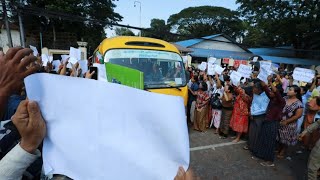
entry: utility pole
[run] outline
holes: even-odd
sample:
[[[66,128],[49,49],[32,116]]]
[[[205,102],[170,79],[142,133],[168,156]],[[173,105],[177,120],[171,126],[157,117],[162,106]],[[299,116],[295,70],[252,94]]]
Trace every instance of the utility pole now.
[[[25,36],[23,23],[22,14],[22,9],[19,9],[23,7],[23,2],[24,1],[20,0],[20,4],[18,6],[18,16],[19,22],[20,36],[21,46],[25,48]]]
[[[7,14],[6,4],[5,0],[0,1],[2,2],[3,14],[5,22],[6,28],[8,39],[8,43],[9,47],[13,47],[13,45],[12,41],[10,28],[8,19]]]

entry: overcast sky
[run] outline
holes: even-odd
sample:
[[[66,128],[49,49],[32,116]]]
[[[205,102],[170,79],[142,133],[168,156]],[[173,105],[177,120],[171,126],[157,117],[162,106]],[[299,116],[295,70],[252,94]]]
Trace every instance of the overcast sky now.
[[[150,22],[152,18],[164,19],[166,22],[170,16],[170,15],[178,13],[182,10],[188,7],[202,6],[207,5],[224,7],[232,10],[236,10],[239,5],[235,4],[235,0],[138,0],[141,4],[141,25],[144,29],[150,26]],[[137,3],[135,8],[134,5],[135,0],[119,0],[114,2],[117,6],[114,11],[118,13],[123,17],[123,21],[118,23],[120,24],[129,25],[138,27],[140,26],[139,19],[139,3]],[[110,29],[106,29],[107,37],[114,36],[114,31]],[[136,33],[138,31],[133,31]]]

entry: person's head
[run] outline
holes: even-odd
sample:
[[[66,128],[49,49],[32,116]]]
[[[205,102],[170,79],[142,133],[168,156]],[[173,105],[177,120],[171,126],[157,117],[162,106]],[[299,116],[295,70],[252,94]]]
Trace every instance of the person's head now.
[[[311,99],[308,103],[308,109],[312,111],[320,111],[320,97],[315,97]]]
[[[198,76],[196,75],[194,75],[191,80],[193,82],[198,82]]]
[[[203,91],[207,91],[208,89],[207,83],[205,82],[201,82],[199,86],[199,89]]]
[[[225,92],[228,93],[233,93],[234,91],[234,90],[233,86],[229,85],[230,84],[225,84],[224,89]]]
[[[301,101],[302,97],[301,99],[301,88],[295,85],[294,85],[290,87],[289,86],[289,91],[287,93],[288,97],[292,98],[295,97]]]
[[[276,87],[277,91],[281,94],[283,94],[283,90],[282,85],[278,84]],[[270,94],[270,98],[272,98],[276,97],[276,95],[271,89]]]
[[[160,69],[159,68],[157,64],[155,64],[157,63],[153,64],[153,71],[156,72]]]
[[[308,92],[308,87],[306,86],[302,86],[301,89],[301,93],[299,94],[303,95],[306,94],[307,90]]]
[[[253,93],[255,94],[259,94],[258,95],[262,93],[263,89],[262,88],[261,82],[257,82],[255,83],[254,84],[253,89]]]

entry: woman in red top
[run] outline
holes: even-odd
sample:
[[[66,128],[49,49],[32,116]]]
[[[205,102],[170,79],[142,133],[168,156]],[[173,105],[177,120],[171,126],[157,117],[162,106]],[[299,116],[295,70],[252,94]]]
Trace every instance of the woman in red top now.
[[[235,87],[235,92],[237,95],[234,106],[230,123],[230,127],[237,133],[236,139],[231,142],[237,143],[238,141],[239,143],[242,133],[247,133],[248,129],[248,123],[249,111],[250,105],[252,98],[245,93],[244,89],[243,89],[239,87]]]
[[[195,92],[190,89],[190,91],[193,95],[197,96],[196,103],[196,107],[194,115],[195,122],[194,123],[194,129],[198,131],[204,132],[206,129],[206,127],[208,119],[208,110],[209,108],[208,103],[210,99],[210,97],[208,93],[207,92],[207,87],[208,89],[206,82],[201,82],[199,88],[200,89],[196,92]]]

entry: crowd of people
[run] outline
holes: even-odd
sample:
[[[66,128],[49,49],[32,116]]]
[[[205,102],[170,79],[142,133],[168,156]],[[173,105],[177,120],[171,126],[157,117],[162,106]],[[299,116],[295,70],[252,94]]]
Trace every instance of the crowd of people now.
[[[251,78],[243,79],[236,87],[230,80],[230,73],[237,69],[226,69],[221,75],[217,74],[210,76],[204,71],[188,68],[188,74],[190,75],[188,109],[188,123],[193,125],[195,130],[204,132],[211,128],[216,129],[212,132],[219,135],[221,139],[226,139],[229,135],[234,135],[234,143],[238,143],[245,134],[249,137],[247,144],[244,148],[252,153],[252,158],[265,160],[260,165],[270,167],[274,166],[275,157],[281,159],[286,157],[287,149],[298,144],[298,140],[302,141],[305,149],[312,150],[310,156],[308,164],[308,179],[317,179],[317,172],[320,167],[319,161],[320,157],[320,134],[317,130],[320,125],[320,121],[317,121],[320,116],[320,101],[319,92],[320,88],[319,75],[315,75],[312,83],[308,83],[296,81],[292,78],[291,74],[280,68],[276,74],[269,76],[267,82],[262,81],[257,78],[258,72],[253,72]],[[71,69],[67,68],[68,61],[61,63],[57,71],[54,71],[55,67],[49,62],[45,67],[41,62],[41,58],[33,56],[32,50],[26,48],[11,48],[6,54],[0,53],[0,162],[0,178],[5,179],[19,179],[23,176],[31,179],[40,176],[42,168],[41,149],[41,144],[46,132],[46,126],[39,107],[37,103],[26,99],[26,95],[23,80],[29,75],[40,72],[57,74],[78,77],[91,78],[95,72],[82,73],[78,63],[74,64]],[[192,179],[191,172],[180,168],[175,179]],[[60,175],[53,178],[61,178]]]
[[[230,80],[230,74],[238,69],[231,67],[226,68],[222,74],[209,75],[204,71],[189,67],[188,69],[190,76],[190,80],[188,84],[189,90],[189,96],[187,110],[188,123],[195,131],[205,132],[212,127],[215,134],[218,134],[221,139],[225,139],[229,136],[233,136],[233,143],[238,143],[245,133],[248,138],[247,144],[243,149],[251,151],[252,159],[259,160],[264,160],[260,164],[267,167],[273,167],[275,158],[284,159],[287,155],[287,149],[298,144],[299,137],[303,144],[303,148],[309,150],[313,149],[310,155],[310,159],[308,165],[308,179],[316,179],[318,170],[320,166],[319,162],[320,156],[319,148],[320,144],[319,138],[320,132],[315,130],[320,116],[319,112],[320,102],[319,94],[320,86],[320,76],[316,73],[312,83],[301,82],[293,79],[292,72],[288,72],[285,68],[281,67],[267,78],[267,82],[261,81],[258,77],[259,72],[255,71],[252,72],[251,78],[242,78],[239,84],[235,85]]]

